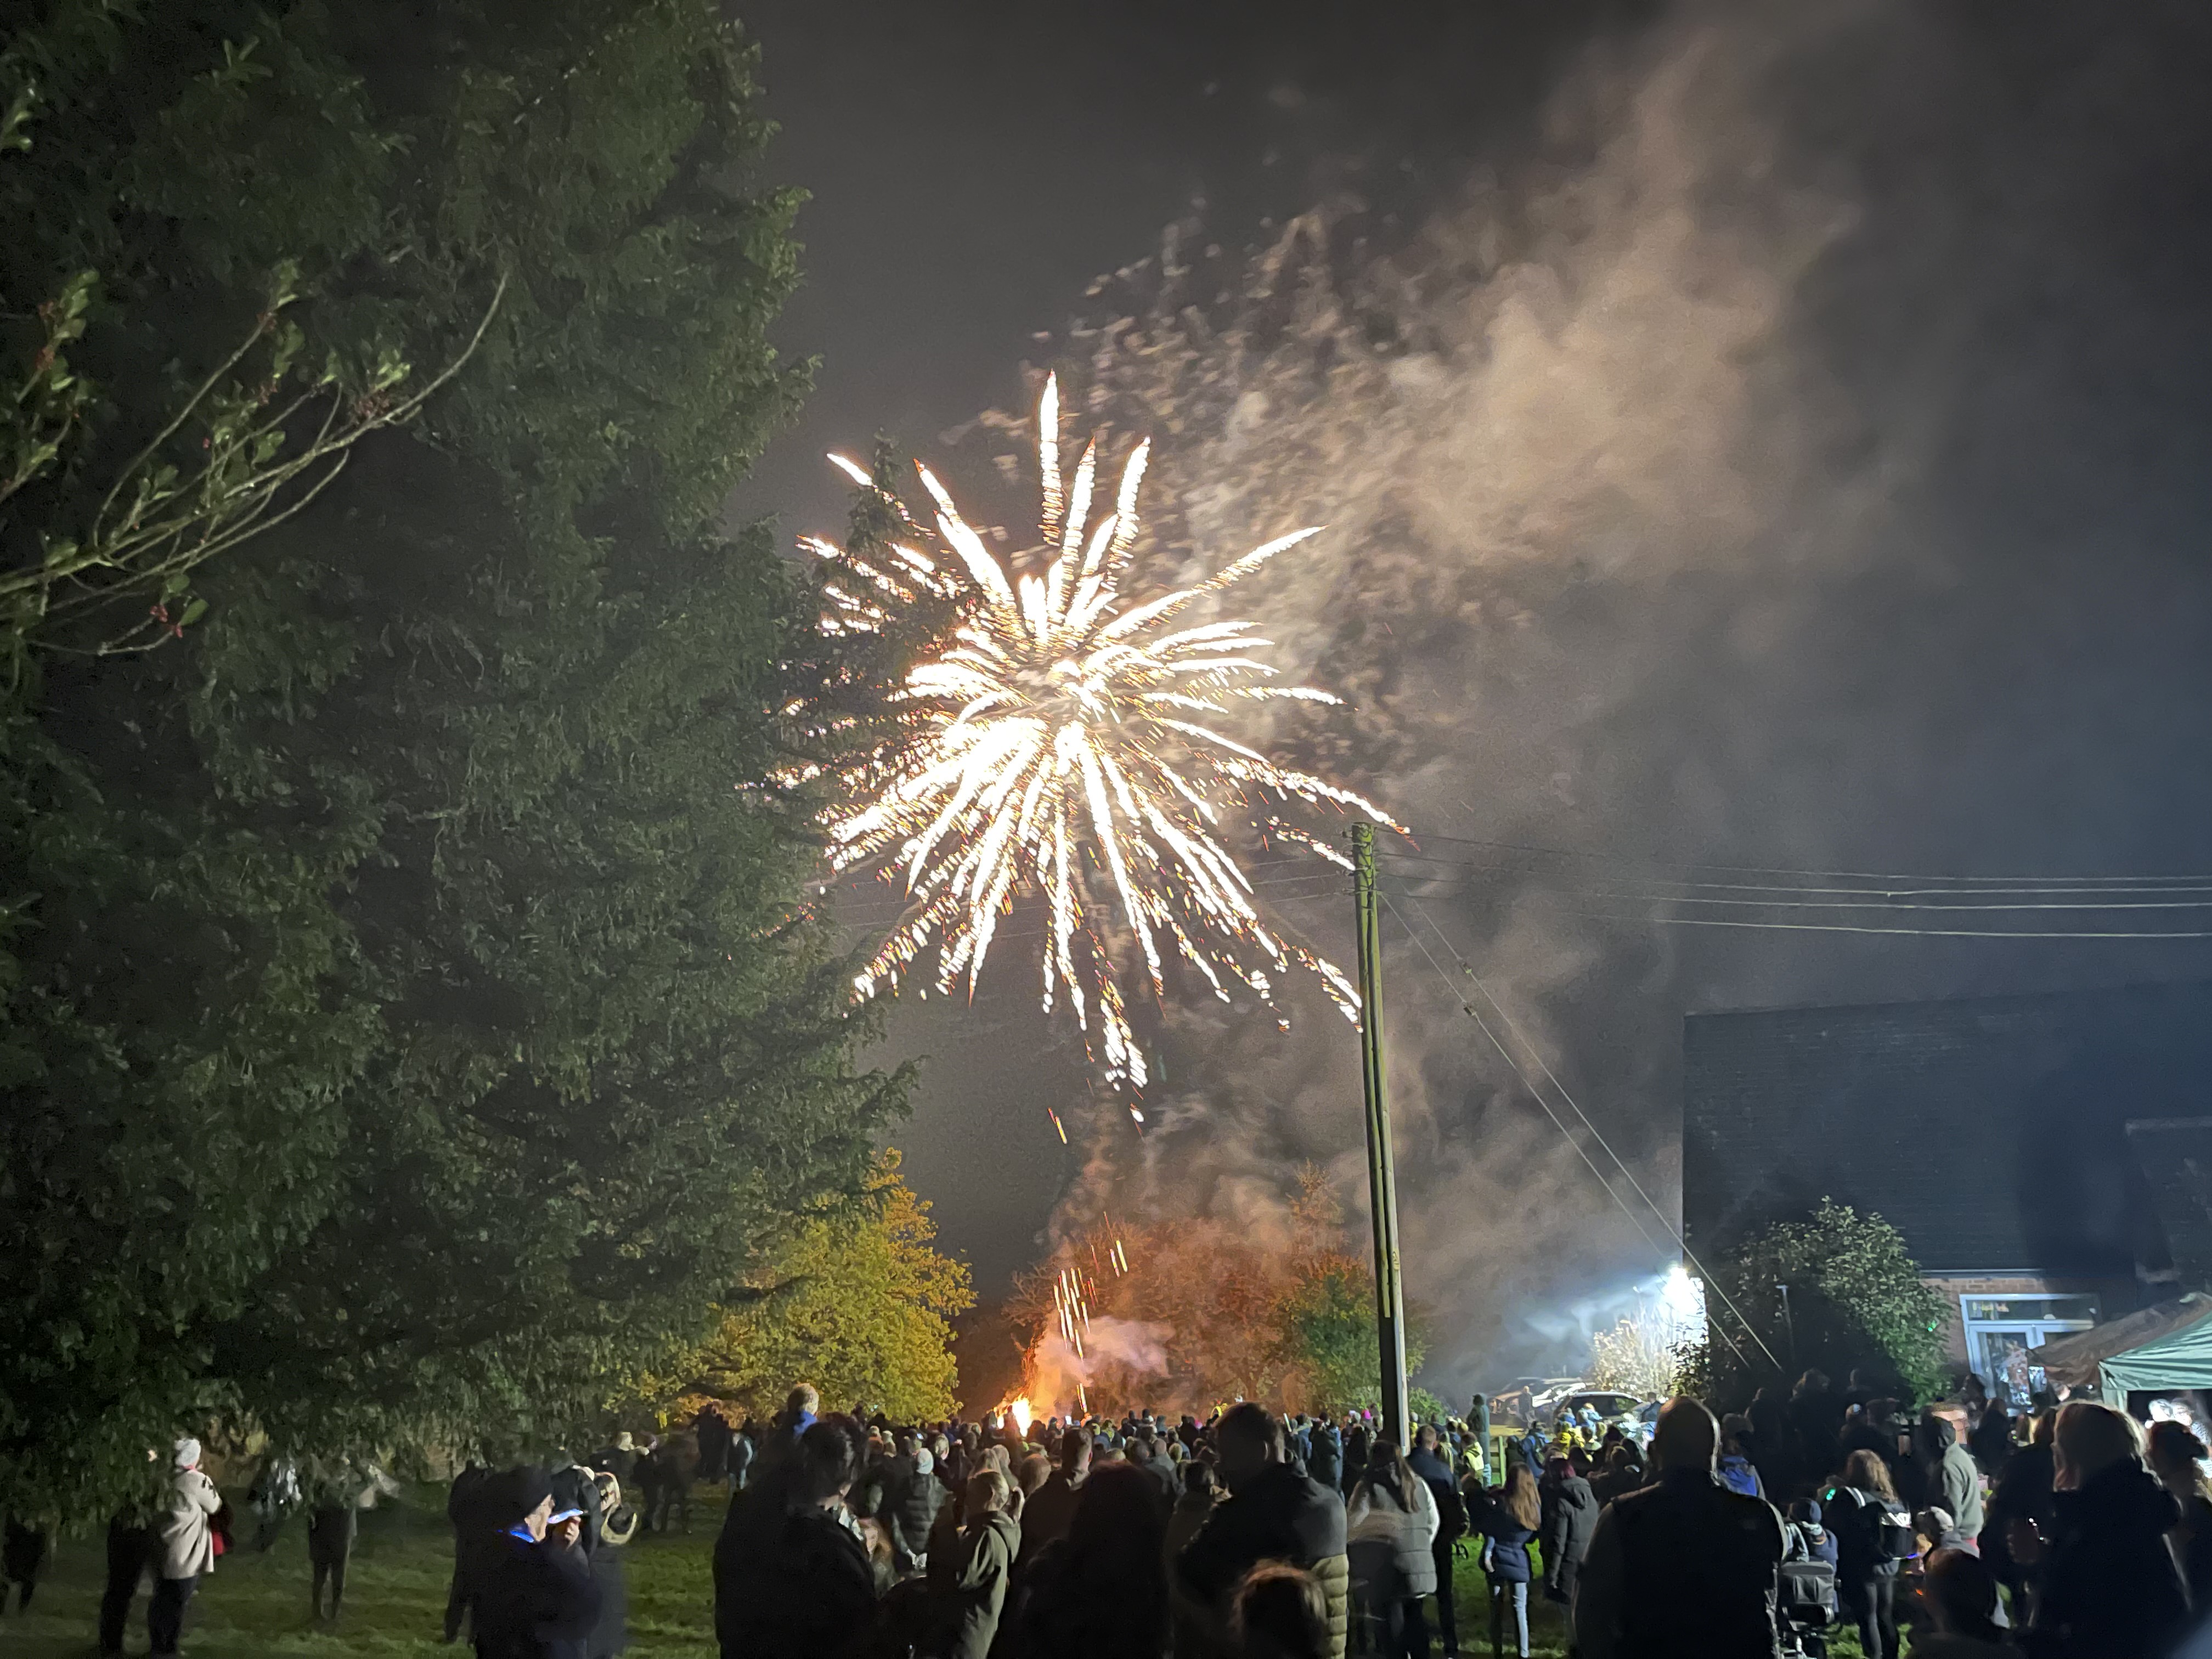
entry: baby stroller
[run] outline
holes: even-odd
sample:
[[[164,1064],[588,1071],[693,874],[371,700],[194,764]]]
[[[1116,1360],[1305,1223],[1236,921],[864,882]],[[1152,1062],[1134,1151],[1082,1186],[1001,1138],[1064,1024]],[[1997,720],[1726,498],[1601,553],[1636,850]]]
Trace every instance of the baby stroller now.
[[[1784,1654],[1794,1659],[1826,1659],[1827,1630],[1836,1622],[1838,1608],[1836,1566],[1819,1551],[1820,1524],[1795,1519],[1784,1524],[1788,1547],[1780,1570],[1780,1590],[1778,1611]]]

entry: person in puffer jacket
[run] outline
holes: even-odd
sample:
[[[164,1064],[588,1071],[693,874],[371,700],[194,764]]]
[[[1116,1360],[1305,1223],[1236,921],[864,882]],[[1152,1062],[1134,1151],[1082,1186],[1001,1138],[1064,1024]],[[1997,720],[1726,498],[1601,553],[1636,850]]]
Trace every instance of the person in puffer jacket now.
[[[1172,1578],[1193,1619],[1229,1651],[1229,1613],[1237,1588],[1249,1571],[1262,1561],[1284,1561],[1310,1572],[1324,1592],[1334,1659],[1344,1659],[1348,1632],[1350,1573],[1346,1552],[1346,1511],[1336,1492],[1293,1471],[1285,1460],[1280,1425],[1258,1403],[1239,1401],[1220,1417],[1216,1431],[1222,1473],[1230,1495],[1216,1504],[1176,1558]]]
[[[2165,1534],[2179,1520],[2180,1506],[2144,1464],[2142,1432],[2133,1419],[2106,1405],[2075,1401],[2061,1408],[2056,1425],[2054,1522],[2049,1536],[2030,1520],[2014,1521],[2010,1539],[2014,1560],[2029,1571],[2034,1615],[2021,1644],[2032,1659],[2152,1659],[2168,1653],[2189,1622],[2187,1595]]]
[[[879,1516],[892,1543],[899,1571],[904,1574],[924,1570],[932,1530],[950,1495],[936,1473],[933,1452],[917,1444],[910,1455],[910,1470],[891,1487]]]
[[[1382,1659],[1425,1659],[1429,1644],[1422,1599],[1436,1592],[1437,1577],[1431,1546],[1441,1520],[1427,1484],[1413,1474],[1395,1443],[1379,1437],[1372,1444],[1366,1466],[1354,1486],[1346,1507],[1346,1540],[1355,1582],[1368,1619],[1377,1632],[1377,1649]]]

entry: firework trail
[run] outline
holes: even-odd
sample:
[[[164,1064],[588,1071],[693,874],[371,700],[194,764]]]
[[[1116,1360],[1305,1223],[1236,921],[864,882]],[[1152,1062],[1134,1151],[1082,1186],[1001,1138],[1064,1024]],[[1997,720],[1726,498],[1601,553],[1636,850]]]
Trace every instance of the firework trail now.
[[[954,607],[951,628],[893,693],[900,734],[860,781],[851,805],[825,816],[834,869],[874,866],[906,884],[908,912],[854,981],[864,998],[896,985],[933,943],[938,988],[949,991],[964,974],[972,992],[1000,923],[1018,896],[1041,895],[1048,910],[1041,996],[1048,1013],[1064,995],[1109,1082],[1141,1090],[1148,1077],[1105,927],[1127,930],[1157,999],[1170,953],[1190,965],[1224,1002],[1233,979],[1273,1008],[1277,980],[1294,962],[1316,974],[1346,1017],[1357,1020],[1355,990],[1336,965],[1279,935],[1262,919],[1249,878],[1223,839],[1227,819],[1342,864],[1324,840],[1273,815],[1280,805],[1354,810],[1401,829],[1372,801],[1309,773],[1286,769],[1215,726],[1237,704],[1274,699],[1332,704],[1340,700],[1314,687],[1278,685],[1249,621],[1182,622],[1182,614],[1319,532],[1309,527],[1262,544],[1200,583],[1133,604],[1125,592],[1150,441],[1139,441],[1124,460],[1110,509],[1092,520],[1100,482],[1099,439],[1094,435],[1068,479],[1061,470],[1057,380],[1047,380],[1038,412],[1042,544],[1002,564],[926,465],[917,471],[934,506],[933,534],[854,461],[830,458],[895,514],[906,537],[879,550],[808,538],[802,544],[836,567],[819,624],[827,635],[889,633],[926,608]]]

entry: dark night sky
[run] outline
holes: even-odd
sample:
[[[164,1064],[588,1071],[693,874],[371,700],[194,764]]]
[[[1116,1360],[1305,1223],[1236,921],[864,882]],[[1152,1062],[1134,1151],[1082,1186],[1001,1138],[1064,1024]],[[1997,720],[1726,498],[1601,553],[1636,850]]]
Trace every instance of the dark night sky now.
[[[2191,8],[2140,5],[1656,7],[873,4],[806,0],[747,5],[781,137],[772,173],[815,193],[800,222],[807,278],[781,331],[787,350],[821,355],[818,388],[798,429],[774,446],[738,502],[794,530],[835,528],[844,494],[817,456],[885,430],[925,453],[982,408],[1017,402],[1040,331],[1065,327],[1092,276],[1151,252],[1162,227],[1204,197],[1209,234],[1235,245],[1346,185],[1413,220],[1448,208],[1478,170],[1506,194],[1580,165],[1574,118],[1705,41],[1750,59],[1763,153],[1709,171],[1698,211],[1747,239],[1809,196],[1841,206],[1817,253],[1779,278],[1780,313],[1743,354],[1757,408],[1808,409],[1790,483],[1771,491],[1737,560],[1673,558],[1625,582],[1596,556],[1510,580],[1539,621],[1533,633],[1390,664],[1383,682],[1466,708],[1468,737],[1422,757],[1422,829],[1680,859],[1910,870],[2161,872],[2212,869],[2212,585],[2205,562],[2212,158],[2201,93],[2212,51]],[[2205,973],[2203,951],[1704,937],[1594,939],[1551,940],[1525,990],[1570,1079],[1662,1186],[1683,1009],[2112,982]],[[988,1290],[1028,1257],[1073,1165],[1038,1108],[1080,1093],[1074,1052],[1029,1012],[1028,980],[1008,963],[974,1010],[902,1008],[884,1054],[932,1056],[901,1145],[911,1175]],[[1504,1224],[1512,1250],[1569,1255],[1493,1215],[1500,1193],[1564,1176],[1545,1127],[1458,1049],[1415,1036],[1402,1066],[1430,1104],[1409,1133],[1415,1154],[1480,1142],[1487,1185],[1414,1194],[1416,1239]],[[1284,1151],[1339,1160],[1350,1141],[1281,1105],[1299,1087],[1243,1074]],[[1533,925],[1504,893],[1461,917],[1510,978]],[[1198,1049],[1189,1031],[1162,1044],[1170,1090],[1205,1086],[1250,1048]],[[1212,1167],[1205,1138],[1239,1135],[1248,1120],[1231,1116],[1153,1145],[1151,1157]],[[1595,1281],[1638,1265],[1600,1213],[1577,1270]],[[1510,1269],[1531,1298],[1572,1299],[1576,1274]],[[1761,57],[1770,20],[1789,15],[1788,49]],[[1342,638],[1314,655],[1345,667]]]
[[[775,514],[787,529],[835,529],[845,510],[844,482],[820,460],[826,449],[859,450],[878,431],[923,449],[939,432],[1017,397],[1037,331],[1064,325],[1092,277],[1152,250],[1162,228],[1202,198],[1225,233],[1249,237],[1352,169],[1454,176],[1491,135],[1528,121],[1559,63],[1597,24],[1640,8],[1552,3],[1388,8],[1353,29],[1339,9],[1210,4],[854,3],[852,0],[769,0],[739,9],[763,49],[770,111],[781,126],[770,172],[812,192],[800,222],[806,277],[780,331],[787,352],[821,357],[816,390],[797,428],[774,445],[738,501],[747,515]],[[884,1057],[929,1060],[912,1121],[894,1135],[917,1188],[934,1200],[945,1241],[969,1254],[988,1287],[1028,1261],[1071,1163],[1038,1106],[1080,1093],[1080,1048],[1035,1017],[1029,977],[1005,970],[976,1012],[902,1010]]]

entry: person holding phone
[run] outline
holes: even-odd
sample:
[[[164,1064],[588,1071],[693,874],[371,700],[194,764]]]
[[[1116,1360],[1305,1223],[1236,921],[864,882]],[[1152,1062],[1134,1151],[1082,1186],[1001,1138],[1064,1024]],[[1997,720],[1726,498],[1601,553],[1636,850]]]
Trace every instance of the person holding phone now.
[[[497,1512],[506,1522],[488,1551],[475,1605],[474,1643],[478,1659],[583,1659],[600,1609],[600,1591],[579,1542],[585,1518],[580,1507],[555,1510],[551,1482],[543,1470],[519,1467],[504,1477],[503,1502]]]

